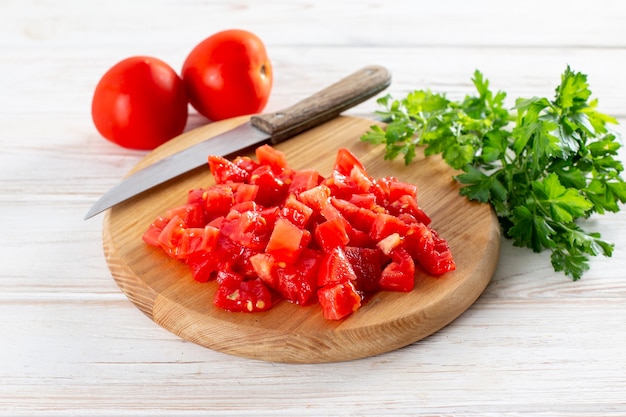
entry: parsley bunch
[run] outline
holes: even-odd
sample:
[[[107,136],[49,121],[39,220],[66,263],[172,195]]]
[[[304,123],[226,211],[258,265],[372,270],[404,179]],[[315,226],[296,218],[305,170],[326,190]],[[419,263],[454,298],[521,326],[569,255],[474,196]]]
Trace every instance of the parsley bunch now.
[[[441,154],[446,163],[463,172],[455,177],[463,185],[460,193],[470,199],[490,203],[497,214],[504,236],[513,240],[514,246],[527,247],[536,252],[550,249],[552,267],[577,281],[589,267],[590,256],[611,256],[615,245],[602,239],[599,233],[585,231],[577,223],[593,214],[619,211],[619,203],[626,202],[626,184],[620,176],[624,168],[617,155],[620,144],[608,125],[617,123],[616,119],[597,111],[598,99],[592,99],[586,75],[572,70],[568,66],[562,75],[553,100],[543,98],[517,99],[511,111],[504,106],[506,94],[500,91],[494,94],[480,71],[476,70],[472,80],[478,94],[465,97],[462,101],[451,101],[444,95],[425,90],[410,92],[403,100],[394,100],[389,95],[377,101],[385,109],[377,112],[388,123],[384,129],[375,124],[361,139],[372,144],[385,144],[385,159],[393,159],[402,155],[407,166],[414,159],[416,146],[424,146],[425,155]]]

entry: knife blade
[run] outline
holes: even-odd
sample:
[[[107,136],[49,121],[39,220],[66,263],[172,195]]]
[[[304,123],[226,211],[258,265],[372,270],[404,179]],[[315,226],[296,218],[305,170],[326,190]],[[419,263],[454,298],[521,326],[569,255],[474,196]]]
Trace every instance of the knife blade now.
[[[86,220],[118,204],[142,193],[156,186],[201,166],[207,164],[208,155],[229,155],[267,143],[276,144],[323,123],[337,116],[342,112],[364,101],[387,88],[392,80],[388,70],[381,66],[367,66],[289,107],[276,112],[252,116],[249,121],[228,131],[204,140],[181,151],[158,161],[128,176],[102,196],[85,215]]]

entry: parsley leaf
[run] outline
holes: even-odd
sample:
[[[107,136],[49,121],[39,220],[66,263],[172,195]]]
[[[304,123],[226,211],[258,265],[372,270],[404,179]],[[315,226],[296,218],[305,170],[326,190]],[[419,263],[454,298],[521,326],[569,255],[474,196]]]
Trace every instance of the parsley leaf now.
[[[616,134],[608,126],[617,123],[616,119],[597,110],[598,100],[593,99],[586,75],[572,70],[568,66],[563,73],[553,99],[542,97],[518,98],[511,110],[505,107],[506,92],[492,92],[487,79],[477,69],[471,78],[477,93],[458,101],[449,100],[445,95],[426,90],[412,91],[399,101],[387,95],[377,101],[383,109],[377,112],[388,124],[385,128],[375,125],[362,136],[362,140],[377,145],[384,145],[386,160],[402,156],[407,166],[414,160],[416,147],[422,146],[426,155],[440,154],[446,163],[462,172],[454,178],[463,185],[459,192],[470,199],[492,204],[506,238],[512,239],[514,245],[528,248],[536,252],[551,250],[551,262],[555,271],[562,272],[574,280],[580,279],[589,268],[589,256],[612,256],[613,244],[604,241],[598,233],[584,231],[579,224],[591,215],[619,211],[620,205],[626,202],[626,184],[621,176],[625,166],[616,158],[621,145]]]

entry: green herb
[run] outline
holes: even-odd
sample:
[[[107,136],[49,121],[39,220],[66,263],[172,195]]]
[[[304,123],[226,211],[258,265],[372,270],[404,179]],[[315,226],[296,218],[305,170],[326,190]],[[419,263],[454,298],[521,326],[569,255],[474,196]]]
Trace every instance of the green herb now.
[[[511,111],[505,107],[505,92],[491,92],[488,82],[480,71],[476,70],[472,80],[478,93],[456,102],[429,90],[412,91],[402,101],[386,96],[377,101],[385,109],[378,112],[388,124],[385,128],[375,125],[360,139],[371,143],[385,145],[385,160],[402,156],[407,166],[414,159],[416,146],[424,146],[425,155],[441,154],[446,163],[463,172],[455,177],[463,185],[460,193],[470,199],[490,203],[497,214],[505,237],[512,239],[514,245],[529,248],[536,252],[551,250],[551,263],[556,271],[562,271],[574,280],[578,280],[589,267],[590,256],[612,256],[614,245],[602,239],[599,233],[587,233],[577,223],[593,214],[619,211],[619,203],[626,202],[626,184],[620,176],[624,167],[616,157],[620,146],[617,135],[608,128],[608,124],[618,124],[615,118],[597,111],[598,100],[592,99],[586,74],[571,71],[569,65],[562,75],[553,100],[543,98],[517,99]]]

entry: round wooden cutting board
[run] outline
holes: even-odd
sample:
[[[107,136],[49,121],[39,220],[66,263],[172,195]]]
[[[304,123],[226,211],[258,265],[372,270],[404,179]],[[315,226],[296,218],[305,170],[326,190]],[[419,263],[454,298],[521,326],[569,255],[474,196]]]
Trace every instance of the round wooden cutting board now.
[[[103,228],[103,246],[109,268],[119,287],[136,306],[159,325],[185,339],[214,350],[249,358],[290,363],[317,363],[350,360],[388,352],[418,341],[446,326],[472,305],[486,287],[496,268],[500,246],[500,231],[497,219],[489,205],[470,202],[458,194],[458,185],[452,179],[454,172],[438,157],[425,157],[420,152],[411,165],[405,166],[401,160],[387,161],[383,159],[384,148],[359,141],[373,121],[359,118],[342,116],[276,146],[286,153],[289,165],[295,168],[317,168],[323,176],[331,173],[338,147],[346,147],[358,156],[372,177],[394,176],[418,186],[418,202],[432,219],[432,227],[449,242],[458,270],[437,278],[418,272],[414,290],[408,293],[380,292],[368,299],[361,309],[342,321],[325,321],[318,305],[303,307],[283,301],[264,313],[230,313],[214,307],[212,301],[217,285],[213,282],[199,283],[193,280],[186,266],[143,242],[141,236],[153,220],[170,208],[185,202],[188,189],[213,185],[213,180],[208,167],[200,168],[114,207],[106,213]],[[133,171],[195,143],[238,125],[248,119],[244,117],[209,124],[186,133],[148,154]]]

